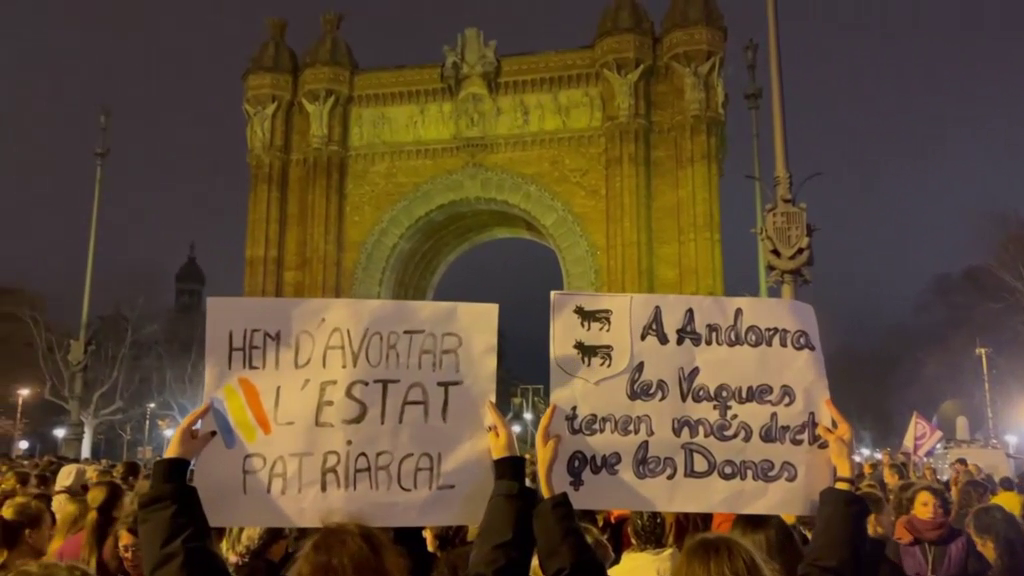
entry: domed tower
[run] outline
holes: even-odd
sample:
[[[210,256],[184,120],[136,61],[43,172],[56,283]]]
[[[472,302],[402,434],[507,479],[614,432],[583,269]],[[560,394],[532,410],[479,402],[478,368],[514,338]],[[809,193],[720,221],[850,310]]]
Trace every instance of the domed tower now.
[[[654,55],[654,26],[647,12],[637,0],[612,0],[600,20],[594,47],[595,62],[602,89],[604,108],[605,163],[608,221],[608,292],[653,292],[653,278],[644,276],[641,271],[653,270],[653,245],[651,232],[650,191],[650,114],[649,81]]]
[[[659,67],[665,76],[667,90],[671,95],[664,103],[664,125],[659,127],[664,137],[657,144],[675,155],[671,160],[675,167],[674,187],[678,198],[678,212],[674,215],[680,224],[681,250],[691,255],[681,268],[682,289],[683,293],[720,294],[724,293],[724,277],[721,248],[721,226],[719,192],[725,149],[725,126],[727,99],[724,84],[724,51],[727,34],[724,17],[715,0],[672,0],[662,22],[662,34],[658,51]],[[687,230],[712,230],[709,238],[685,234]]]
[[[174,308],[176,312],[183,313],[197,312],[203,310],[205,283],[205,274],[198,262],[196,256],[195,243],[190,243],[187,259],[179,268],[175,276]]]
[[[303,222],[297,226],[287,226],[296,236],[285,239],[286,262],[295,263],[296,270],[286,269],[283,275],[282,296],[331,297],[338,295],[337,276],[325,271],[338,269],[342,238],[340,216],[343,211],[343,195],[339,192],[344,189],[348,132],[348,108],[351,97],[353,78],[357,63],[349,46],[339,34],[343,16],[332,12],[322,15],[320,36],[303,56],[298,78],[297,103],[292,113],[292,137],[294,153],[289,178],[288,215],[296,214]]]
[[[281,275],[277,267],[278,257],[282,242],[281,234],[282,204],[287,176],[288,158],[291,146],[288,123],[294,98],[295,76],[298,66],[296,55],[287,44],[285,38],[287,23],[282,19],[269,19],[269,36],[252,58],[244,76],[244,95],[243,104],[247,125],[246,139],[250,169],[250,186],[248,228],[247,233],[245,294],[251,296],[279,296],[278,280]]]

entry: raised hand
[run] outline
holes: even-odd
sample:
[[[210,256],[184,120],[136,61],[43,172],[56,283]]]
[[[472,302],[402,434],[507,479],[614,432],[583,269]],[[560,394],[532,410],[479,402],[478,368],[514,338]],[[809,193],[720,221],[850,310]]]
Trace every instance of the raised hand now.
[[[510,428],[505,418],[496,406],[493,401],[488,401],[487,407],[491,421],[491,424],[487,427],[489,448],[492,459],[497,460],[510,456],[514,456],[518,454],[518,445],[515,435]]]
[[[831,399],[825,402],[834,424],[832,428],[819,423],[817,432],[829,442],[829,454],[831,462],[836,470],[837,477],[851,478],[854,474],[853,454],[854,450],[854,435],[853,428],[841,413],[835,406]]]
[[[557,459],[560,436],[556,434],[551,434],[550,430],[556,411],[556,405],[550,405],[545,412],[541,419],[537,430],[536,439],[537,471],[538,482],[541,493],[544,498],[549,498],[555,494],[552,483],[552,472]]]
[[[195,460],[201,453],[217,434],[216,431],[201,433],[195,429],[200,420],[209,414],[212,405],[208,400],[200,407],[185,417],[168,442],[163,458],[183,458],[189,460]]]

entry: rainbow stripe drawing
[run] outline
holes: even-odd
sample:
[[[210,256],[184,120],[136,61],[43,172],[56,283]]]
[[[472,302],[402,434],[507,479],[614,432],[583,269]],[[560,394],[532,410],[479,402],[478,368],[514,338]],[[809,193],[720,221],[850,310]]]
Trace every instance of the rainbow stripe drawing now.
[[[220,436],[226,448],[230,450],[236,446],[240,437],[246,444],[253,443],[261,434],[265,436],[272,434],[272,427],[258,389],[252,381],[243,377],[238,377],[237,385],[229,384],[223,387],[220,396],[213,398],[212,415]]]

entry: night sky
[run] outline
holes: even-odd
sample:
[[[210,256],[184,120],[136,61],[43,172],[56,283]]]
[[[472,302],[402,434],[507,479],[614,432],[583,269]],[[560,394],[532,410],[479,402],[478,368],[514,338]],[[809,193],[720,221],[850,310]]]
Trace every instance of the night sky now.
[[[112,107],[111,155],[102,201],[93,300],[97,312],[143,296],[152,308],[168,305],[172,296],[172,276],[195,239],[212,295],[238,295],[242,290],[247,184],[241,73],[266,34],[264,18],[280,15],[290,20],[288,40],[300,54],[315,40],[321,12],[338,9],[347,15],[342,31],[364,69],[440,62],[441,48],[469,25],[498,40],[498,55],[571,48],[591,43],[603,3],[595,0],[435,1],[246,0],[153,2],[37,0],[4,3],[0,52],[6,79],[0,92],[0,187],[5,207],[0,212],[0,282],[41,290],[55,319],[72,323],[79,310],[92,192],[97,109],[102,102]],[[1024,208],[1019,173],[1024,152],[1021,105],[1024,3],[1014,0],[858,0],[854,1],[784,0],[780,2],[791,167],[797,181],[811,172],[825,173],[802,191],[813,222],[822,229],[816,238],[815,287],[800,294],[816,305],[827,347],[864,340],[906,313],[914,294],[937,272],[955,269],[984,255],[986,219],[991,212]],[[520,307],[501,316],[510,342],[510,360],[536,366],[527,372],[545,373],[546,291],[561,285],[556,260],[543,246],[512,240],[481,246],[455,263],[443,281],[439,297],[495,301]],[[750,122],[741,94],[747,85],[742,46],[751,35],[762,43],[761,78],[767,92],[765,11],[760,0],[720,0],[730,29],[726,82],[731,94],[726,175],[722,183],[722,218],[728,293],[756,293],[752,198]],[[770,124],[767,112],[762,116],[762,165],[771,173]],[[669,0],[645,1],[653,20],[660,22]]]

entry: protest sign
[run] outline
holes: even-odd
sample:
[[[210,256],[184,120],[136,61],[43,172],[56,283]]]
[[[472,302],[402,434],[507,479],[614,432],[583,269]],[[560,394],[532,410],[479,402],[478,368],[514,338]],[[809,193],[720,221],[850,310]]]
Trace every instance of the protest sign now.
[[[498,306],[489,304],[361,300],[254,298],[209,298],[207,305],[205,397],[213,400],[212,417],[204,418],[202,430],[218,430],[218,435],[196,463],[195,483],[212,526],[315,527],[329,521],[355,521],[385,527],[478,524],[493,482],[485,431],[485,404],[495,393]]]
[[[671,512],[713,512],[759,514],[810,514],[820,490],[829,484],[831,471],[824,440],[815,432],[818,422],[829,423],[824,405],[829,395],[815,314],[809,305],[789,300],[669,295],[588,294],[556,292],[552,294],[551,357],[551,400],[559,409],[553,432],[563,437],[553,478],[556,488],[568,491],[577,509],[622,509]]]

